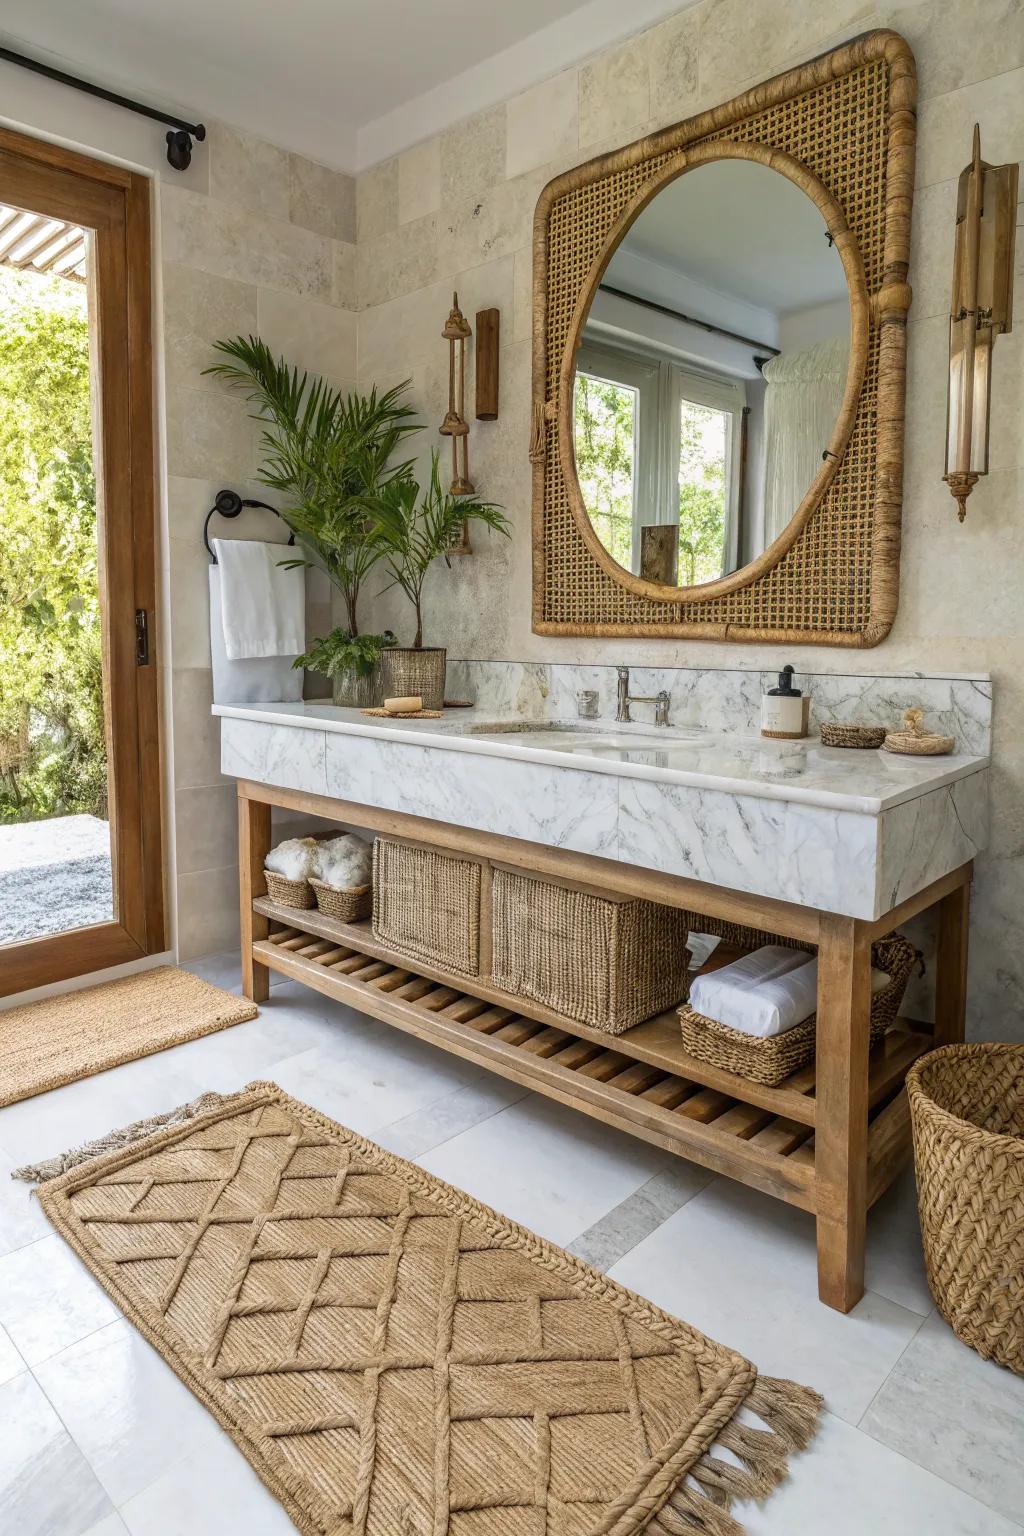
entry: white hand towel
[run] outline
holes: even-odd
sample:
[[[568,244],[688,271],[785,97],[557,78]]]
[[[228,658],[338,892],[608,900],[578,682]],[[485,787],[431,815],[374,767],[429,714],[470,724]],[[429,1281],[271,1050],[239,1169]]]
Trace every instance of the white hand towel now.
[[[222,621],[227,659],[234,661],[261,657],[286,656],[294,658],[305,651],[305,574],[302,568],[287,569],[278,562],[289,557],[289,550],[280,544],[257,541],[213,539],[212,543],[220,571]]]
[[[226,653],[221,604],[221,567],[212,563],[209,568],[210,634],[214,702],[220,704],[276,702],[297,702],[302,700],[304,675],[302,670],[292,669],[293,656],[259,657],[237,661],[229,660]]]
[[[690,990],[690,1005],[696,1012],[741,1032],[759,1038],[774,1037],[802,1023],[817,1010],[818,959],[808,959],[806,952],[782,946],[764,946],[758,950],[716,971],[697,978]],[[877,969],[871,971],[871,989],[873,995],[888,985],[889,976]]]

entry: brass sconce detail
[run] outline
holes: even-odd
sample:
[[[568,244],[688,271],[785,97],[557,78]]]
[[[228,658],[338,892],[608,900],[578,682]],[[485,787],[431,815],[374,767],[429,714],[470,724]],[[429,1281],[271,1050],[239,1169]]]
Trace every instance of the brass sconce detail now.
[[[469,477],[468,452],[469,425],[465,412],[465,353],[466,341],[473,333],[459,306],[457,291],[453,296],[453,304],[441,334],[449,346],[449,379],[448,408],[439,430],[442,435],[451,437],[452,453],[452,477],[450,491],[455,497],[473,495],[476,489]],[[460,541],[451,548],[449,554],[468,554],[472,552],[467,524],[463,521]]]
[[[979,126],[975,124],[972,159],[959,178],[950,328],[950,351],[946,441],[945,480],[958,505],[959,521],[965,520],[967,498],[981,475],[987,474],[992,352],[995,336],[1011,331],[1015,224],[1019,164],[992,166],[981,160]]]

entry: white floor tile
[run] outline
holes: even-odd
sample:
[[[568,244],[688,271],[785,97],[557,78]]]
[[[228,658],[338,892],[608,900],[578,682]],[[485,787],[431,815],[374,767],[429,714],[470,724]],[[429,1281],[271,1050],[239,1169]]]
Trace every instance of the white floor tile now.
[[[933,1313],[897,1364],[861,1422],[860,1428],[1007,1516],[1024,1520],[1024,1379],[993,1362],[986,1361],[960,1342],[937,1313]]]
[[[51,1232],[49,1224],[32,1192],[33,1185],[9,1177],[15,1164],[8,1158],[0,1154],[0,1255],[14,1250]]]
[[[933,1304],[926,1278],[917,1207],[916,1185],[912,1168],[907,1168],[869,1213],[866,1258],[866,1282],[869,1288],[910,1309],[922,1313],[930,1312]]]
[[[566,1245],[663,1168],[667,1156],[622,1133],[610,1129],[552,1101],[530,1096],[417,1159],[425,1168],[547,1238]]]
[[[791,1460],[791,1477],[760,1507],[747,1503],[735,1504],[733,1512],[745,1527],[746,1536],[866,1536],[1019,1536],[1019,1527],[831,1415],[826,1415],[818,1434],[807,1451]]]
[[[0,1322],[30,1367],[35,1365],[114,1320],[119,1314],[114,1304],[59,1236],[54,1234],[0,1258]]]
[[[47,1396],[86,1457],[114,1504],[120,1506],[169,1470],[175,1463],[221,1437],[217,1422],[127,1321],[120,1319],[38,1365],[34,1371]]]
[[[4,1329],[0,1328],[0,1385],[27,1370],[27,1363],[21,1355]]]
[[[233,1443],[225,1435],[217,1445],[205,1447],[199,1454],[177,1463],[147,1489],[122,1506],[120,1513],[132,1536],[295,1536],[295,1527],[280,1504],[269,1494]]]
[[[110,1501],[35,1380],[26,1371],[0,1387],[0,1530],[13,1536],[83,1536],[113,1512]]]
[[[832,1411],[855,1424],[921,1323],[923,1317],[869,1292],[848,1317],[818,1303],[814,1223],[808,1215],[727,1180],[718,1180],[695,1197],[609,1271],[611,1276],[751,1359],[766,1373],[794,1378],[823,1392]]]
[[[525,1097],[528,1090],[490,1074],[486,1081],[468,1085],[378,1130],[373,1137],[379,1144],[397,1155],[411,1160],[420,1156]]]
[[[118,1513],[114,1512],[85,1532],[83,1536],[129,1536],[128,1529]]]

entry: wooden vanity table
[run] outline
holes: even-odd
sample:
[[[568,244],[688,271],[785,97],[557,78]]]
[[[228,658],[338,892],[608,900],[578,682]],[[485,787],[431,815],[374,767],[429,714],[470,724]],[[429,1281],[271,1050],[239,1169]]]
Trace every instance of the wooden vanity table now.
[[[904,1074],[924,1050],[963,1037],[971,863],[955,868],[874,920],[851,917],[590,855],[326,795],[239,778],[242,950],[245,993],[257,1002],[267,999],[272,970],[602,1121],[811,1212],[817,1221],[819,1295],[824,1303],[847,1312],[863,1294],[866,1213],[909,1159],[910,1133]],[[492,985],[485,943],[479,978],[457,977],[387,949],[374,939],[369,919],[352,924],[274,904],[267,898],[262,864],[271,844],[271,809],[275,806],[513,866],[540,874],[781,934],[818,946],[817,1062],[772,1089],[696,1061],[683,1050],[674,1010],[612,1038]],[[870,944],[931,907],[938,910],[937,1004],[934,1025],[901,1020],[879,1047],[868,1051]]]

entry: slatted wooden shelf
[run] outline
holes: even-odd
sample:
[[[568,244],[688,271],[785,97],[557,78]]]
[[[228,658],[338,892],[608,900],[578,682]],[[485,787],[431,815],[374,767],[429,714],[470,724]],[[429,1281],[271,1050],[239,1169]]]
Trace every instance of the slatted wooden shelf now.
[[[456,978],[388,951],[373,939],[369,923],[344,924],[315,912],[299,912],[259,898],[253,908],[278,926],[252,946],[254,958],[274,970],[544,1094],[721,1173],[725,1173],[812,1212],[815,1208],[813,1072],[798,1073],[778,1089],[766,1089],[696,1061],[682,1050],[675,1013],[666,1014],[613,1038],[524,1000],[507,995],[481,979]],[[880,1107],[869,1138],[869,1182],[876,1197],[888,1183],[884,1170],[901,1140],[900,1123],[890,1103],[909,1062],[928,1046],[927,1036],[898,1028],[871,1060],[872,1104]],[[871,1171],[875,1125],[883,1127],[874,1175]]]
[[[409,961],[375,939],[369,920],[346,924],[316,911],[300,912],[261,897],[253,902],[254,910],[274,922],[320,938],[397,967],[414,965],[416,974],[461,991],[469,987],[475,997],[584,1040],[607,1046],[611,1037],[617,1053],[721,1093],[812,1128],[815,1123],[815,1071],[813,1063],[791,1075],[782,1085],[774,1088],[756,1084],[726,1070],[698,1061],[683,1049],[677,1013],[671,1009],[614,1038],[530,1000],[512,996],[482,977],[474,977],[471,982],[420,960]],[[872,1108],[886,1101],[901,1084],[912,1062],[932,1045],[931,1037],[907,1023],[905,1027],[891,1030],[884,1043],[871,1054],[868,1101]]]

